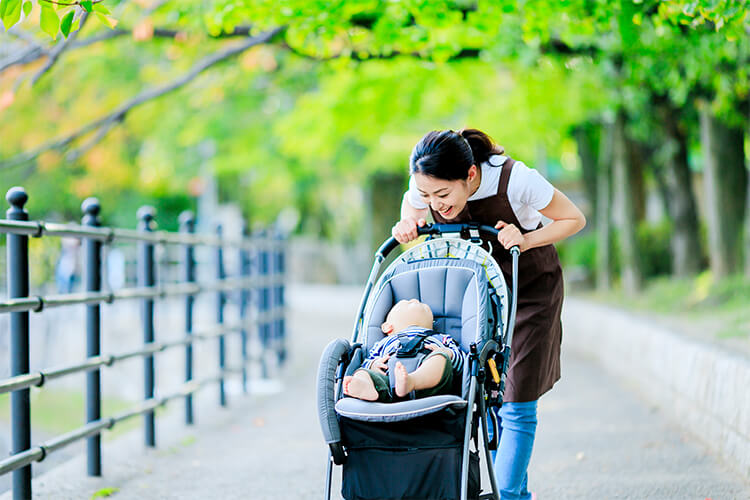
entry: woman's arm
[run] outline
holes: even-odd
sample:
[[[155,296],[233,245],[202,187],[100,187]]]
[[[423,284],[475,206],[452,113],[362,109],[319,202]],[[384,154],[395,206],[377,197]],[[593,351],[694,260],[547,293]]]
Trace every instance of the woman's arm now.
[[[495,228],[501,229],[497,239],[508,249],[514,245],[519,245],[522,251],[558,242],[580,231],[586,224],[585,217],[578,207],[560,191],[555,189],[551,201],[540,213],[553,221],[542,228],[523,234],[514,225],[499,221]]]
[[[418,209],[412,206],[404,196],[402,200],[401,211],[401,219],[392,229],[392,236],[400,243],[406,243],[415,239],[418,237],[417,226],[424,226],[429,212],[428,208],[422,209]]]
[[[402,200],[401,211],[401,218],[402,220],[408,217],[412,217],[416,220],[422,219],[426,219],[429,212],[429,208],[419,209],[412,206],[408,201],[405,195]]]
[[[537,230],[530,232],[525,235],[525,249],[522,245],[522,250],[538,247],[557,242],[562,240],[578,232],[586,225],[586,221],[585,217],[578,207],[564,194],[560,191],[555,189],[552,199],[545,209],[540,210],[541,214],[552,220],[552,222]]]

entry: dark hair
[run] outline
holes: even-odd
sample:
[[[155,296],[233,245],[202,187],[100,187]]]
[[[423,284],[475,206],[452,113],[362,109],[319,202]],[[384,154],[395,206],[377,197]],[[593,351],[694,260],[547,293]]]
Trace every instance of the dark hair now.
[[[426,134],[415,146],[410,157],[410,174],[419,173],[446,180],[467,179],[469,168],[473,165],[479,165],[488,160],[491,155],[504,153],[504,149],[498,145],[486,134],[476,129],[463,129],[456,132],[452,130],[432,131]]]

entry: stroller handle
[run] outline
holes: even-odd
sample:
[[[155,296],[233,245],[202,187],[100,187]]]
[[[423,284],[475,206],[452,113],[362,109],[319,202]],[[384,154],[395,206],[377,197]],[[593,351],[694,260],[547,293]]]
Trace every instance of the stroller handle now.
[[[500,230],[488,225],[482,225],[474,223],[457,223],[453,224],[427,224],[423,226],[417,226],[418,235],[441,235],[445,233],[459,233],[463,237],[468,239],[471,236],[470,231],[474,230],[496,237]],[[376,254],[384,258],[400,244],[394,237],[391,237],[381,245]],[[510,248],[511,255],[515,253],[520,254],[520,249],[517,245]]]

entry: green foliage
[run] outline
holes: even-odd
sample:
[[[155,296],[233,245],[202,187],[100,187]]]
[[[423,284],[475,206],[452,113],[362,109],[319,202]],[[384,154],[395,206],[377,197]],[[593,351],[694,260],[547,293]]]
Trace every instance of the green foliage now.
[[[93,12],[103,25],[113,29],[117,25],[117,20],[111,16],[109,9],[102,4],[103,0],[83,0],[67,2],[54,2],[50,0],[37,0],[36,3],[39,7],[38,23],[40,30],[54,40],[60,32],[66,38],[72,33],[79,29],[80,16],[85,12]],[[0,18],[6,30],[23,21],[31,17],[34,22],[38,22],[33,15],[34,3],[30,0],[0,0]]]
[[[75,12],[71,11],[64,16],[60,22],[60,29],[62,34],[67,38],[70,32],[72,25]]]
[[[660,276],[669,275],[671,272],[671,257],[670,242],[672,234],[672,225],[670,219],[665,219],[660,222],[655,224],[643,222],[637,226],[637,238],[640,254],[643,275],[646,279]]]
[[[192,206],[203,177],[212,171],[219,177],[222,200],[238,200],[246,214],[259,223],[271,221],[287,203],[294,203],[305,229],[352,239],[362,218],[367,179],[376,172],[404,172],[410,148],[428,129],[473,126],[487,130],[511,155],[533,166],[546,161],[552,181],[578,176],[575,145],[568,133],[574,125],[625,107],[634,119],[639,138],[657,137],[652,98],[665,97],[679,109],[689,109],[696,95],[705,95],[727,120],[739,119],[739,104],[748,96],[748,37],[735,34],[747,28],[746,1],[669,2],[539,1],[534,3],[406,0],[402,2],[271,0],[187,0],[148,11],[136,2],[84,0],[72,7],[51,8],[46,0],[40,0],[40,26],[51,36],[75,32],[80,14],[89,11],[102,22],[87,22],[80,38],[99,36],[117,21],[135,37],[119,37],[67,52],[54,69],[54,78],[44,78],[32,89],[12,90],[15,104],[1,111],[4,124],[0,158],[7,158],[100,117],[136,93],[182,76],[195,61],[234,42],[213,39],[242,26],[252,26],[251,34],[285,25],[280,37],[200,76],[189,86],[131,111],[102,141],[74,162],[54,151],[39,157],[34,167],[42,179],[20,170],[8,174],[14,183],[29,185],[40,215],[53,211],[77,220],[80,200],[94,193],[106,200],[103,213],[119,224],[132,227],[136,204],[163,200],[169,214]],[[28,7],[19,0],[0,0],[0,18],[12,20]],[[153,37],[154,25],[179,31],[174,38]],[[32,11],[23,28],[33,28],[37,20]],[[210,156],[200,154],[204,144],[213,144]],[[648,273],[662,273],[663,262]],[[11,86],[0,84],[0,94]]]
[[[60,25],[60,21],[54,8],[51,4],[43,3],[41,7],[40,25],[43,31],[53,38],[56,38]]]
[[[731,342],[737,339],[750,340],[750,316],[747,305],[750,300],[750,282],[741,275],[731,276],[723,280],[716,282],[708,270],[692,278],[676,279],[672,277],[660,277],[648,281],[642,291],[637,296],[628,296],[617,290],[606,292],[598,291],[588,297],[594,300],[602,300],[615,303],[619,306],[665,315],[677,328],[688,331],[693,335],[711,340],[728,341],[727,347],[736,351],[738,344]]]
[[[595,232],[590,231],[582,235],[578,235],[574,237],[556,244],[556,246],[561,263],[564,269],[571,269],[575,268],[584,270],[592,283],[594,279],[596,270],[596,255],[597,251],[596,236]]]
[[[0,17],[6,29],[14,25],[20,20],[22,8],[21,0],[2,0],[0,3]]]
[[[671,258],[670,241],[672,234],[672,225],[670,220],[665,219],[658,223],[652,223],[642,222],[637,229],[637,238],[643,275],[647,279],[670,275],[672,263]],[[591,283],[595,281],[597,269],[597,236],[595,230],[591,230],[586,233],[561,242],[556,245],[563,268],[583,270]],[[619,243],[619,231],[613,231],[610,254],[613,258],[613,271],[616,275],[620,272]]]

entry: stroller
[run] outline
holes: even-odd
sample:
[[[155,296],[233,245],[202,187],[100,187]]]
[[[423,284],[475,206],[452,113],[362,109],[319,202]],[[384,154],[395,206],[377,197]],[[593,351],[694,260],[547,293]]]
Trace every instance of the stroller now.
[[[497,449],[497,432],[489,439],[487,417],[491,419],[492,430],[498,428],[495,413],[487,409],[501,406],[516,310],[516,289],[519,249],[511,248],[513,293],[509,294],[500,266],[491,256],[491,239],[496,242],[497,230],[489,226],[474,224],[434,224],[419,228],[419,233],[429,235],[428,239],[398,256],[375,282],[382,264],[388,254],[399,245],[394,238],[387,239],[377,252],[356,319],[351,343],[337,338],[327,346],[320,359],[317,383],[317,399],[320,422],[325,440],[329,447],[326,482],[326,498],[330,500],[333,465],[342,465],[342,496],[348,500],[383,499],[499,499],[490,452]],[[384,336],[380,326],[391,307],[399,300],[417,298],[431,307],[435,321],[435,330],[452,336],[466,356],[462,376],[454,378],[454,393],[391,403],[370,402],[343,396],[341,381],[360,367],[373,345]],[[491,493],[481,493],[478,442],[480,430],[491,487]],[[483,249],[480,234],[486,238],[490,251]]]

